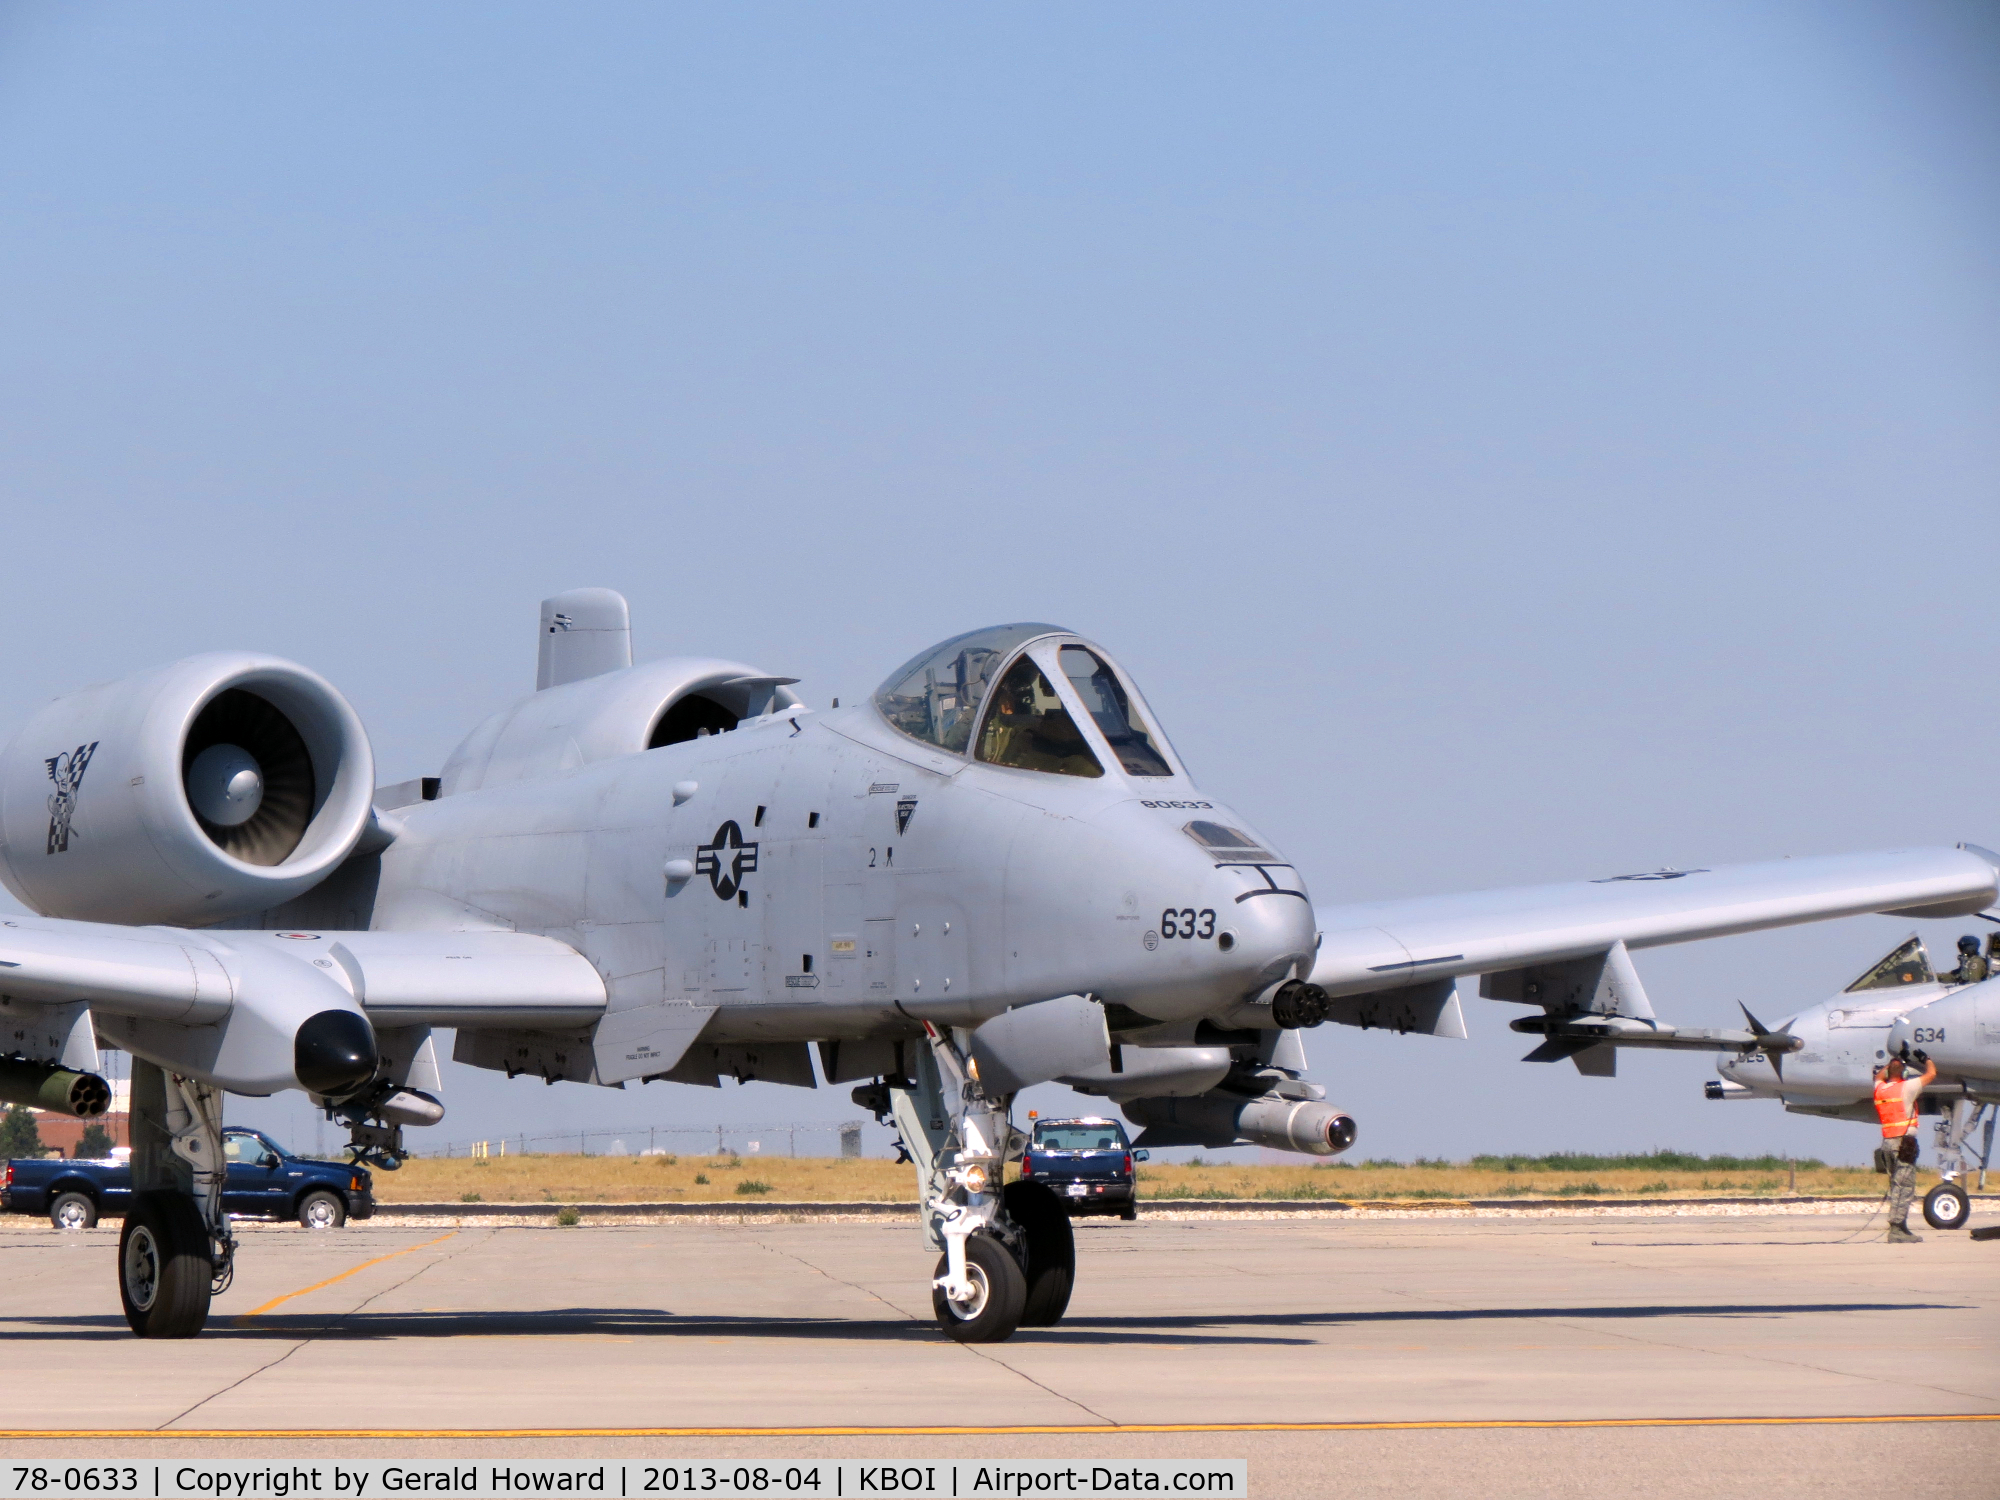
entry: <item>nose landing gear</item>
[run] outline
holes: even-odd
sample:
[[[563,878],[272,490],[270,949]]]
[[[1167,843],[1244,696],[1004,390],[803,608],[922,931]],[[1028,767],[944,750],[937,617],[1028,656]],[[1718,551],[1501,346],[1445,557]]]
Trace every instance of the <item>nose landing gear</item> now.
[[[1964,1189],[1954,1182],[1941,1182],[1924,1197],[1922,1209],[1925,1220],[1933,1228],[1943,1230],[1962,1228],[1970,1212],[1970,1200]]]
[[[1942,1179],[1923,1199],[1924,1220],[1934,1229],[1949,1230],[1964,1228],[1970,1215],[1970,1197],[1958,1180],[1976,1165],[1983,1179],[1992,1150],[1994,1131],[1994,1107],[1968,1099],[1954,1100],[1944,1111],[1936,1130],[1937,1163]],[[1985,1122],[1983,1150],[1975,1158],[1967,1144],[1983,1118]]]
[[[1040,1183],[1001,1183],[1006,1161],[1018,1156],[1023,1140],[1010,1124],[1011,1096],[989,1097],[959,1044],[948,1034],[926,1023],[928,1048],[914,1056],[913,1078],[886,1078],[855,1094],[858,1102],[883,1104],[894,1119],[917,1173],[925,1238],[941,1254],[932,1285],[932,1306],[942,1332],[957,1342],[980,1343],[1006,1340],[1021,1326],[1052,1326],[1065,1311],[1074,1279],[1074,1252],[1067,1212]]]

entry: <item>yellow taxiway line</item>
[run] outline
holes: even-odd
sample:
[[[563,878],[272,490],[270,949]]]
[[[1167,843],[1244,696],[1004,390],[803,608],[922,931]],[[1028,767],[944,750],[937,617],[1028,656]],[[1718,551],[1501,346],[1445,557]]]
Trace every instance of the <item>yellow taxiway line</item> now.
[[[259,1317],[286,1302],[339,1283],[371,1267],[441,1242],[454,1236],[458,1231],[452,1231],[435,1239],[362,1262],[334,1276],[309,1286],[276,1297],[245,1313],[236,1315],[233,1321],[236,1326],[243,1326],[250,1319]]]
[[[143,1439],[147,1438],[278,1439],[732,1438],[1154,1434],[1624,1428],[1756,1427],[2000,1422],[2000,1413],[1972,1414],[1881,1414],[1810,1416],[1671,1417],[1316,1422],[961,1425],[913,1425],[734,1427],[185,1429],[0,1430],[0,1439]]]

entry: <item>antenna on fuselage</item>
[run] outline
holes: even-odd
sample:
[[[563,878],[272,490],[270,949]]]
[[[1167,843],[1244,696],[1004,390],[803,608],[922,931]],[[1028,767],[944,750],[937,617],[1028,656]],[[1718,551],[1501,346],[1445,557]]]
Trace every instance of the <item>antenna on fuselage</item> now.
[[[628,603],[620,592],[599,587],[570,590],[542,601],[536,687],[539,691],[630,667],[632,658]]]

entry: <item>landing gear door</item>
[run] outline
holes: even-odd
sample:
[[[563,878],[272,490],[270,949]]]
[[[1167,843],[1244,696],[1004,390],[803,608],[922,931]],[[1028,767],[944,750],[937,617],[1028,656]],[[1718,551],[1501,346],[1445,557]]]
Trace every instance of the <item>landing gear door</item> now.
[[[889,1002],[895,998],[896,969],[893,932],[895,925],[894,918],[872,918],[862,923],[861,970],[865,986],[863,993],[867,999]]]
[[[823,914],[823,839],[816,837],[775,840],[766,838],[764,845],[769,870],[760,869],[760,886],[752,900],[764,904],[768,993],[763,997],[773,1003],[802,1003],[814,1000],[827,979],[826,926]]]
[[[859,883],[829,883],[825,888],[827,930],[825,976],[826,999],[843,1002],[870,1001],[885,1005],[894,998],[894,920],[888,917],[864,918],[864,887]]]

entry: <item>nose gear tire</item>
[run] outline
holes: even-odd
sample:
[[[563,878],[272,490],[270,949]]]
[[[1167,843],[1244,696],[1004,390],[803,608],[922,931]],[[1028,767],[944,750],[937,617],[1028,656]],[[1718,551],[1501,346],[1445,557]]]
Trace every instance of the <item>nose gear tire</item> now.
[[[1935,1229],[1950,1230],[1964,1227],[1970,1212],[1970,1200],[1964,1190],[1955,1183],[1940,1183],[1929,1192],[1923,1201],[1923,1215],[1926,1222]]]
[[[966,1271],[975,1293],[965,1305],[954,1304],[941,1287],[933,1286],[933,1307],[941,1328],[954,1341],[965,1343],[1001,1342],[1010,1337],[1020,1325],[1026,1294],[1026,1283],[1021,1268],[1004,1246],[984,1233],[974,1233],[965,1242]],[[935,1274],[938,1278],[947,1275],[948,1257],[940,1257]]]
[[[173,1191],[145,1191],[132,1195],[121,1232],[118,1258],[121,1299],[128,1324],[139,1338],[192,1338],[201,1331],[209,1314],[213,1269],[208,1232],[191,1196]]]
[[[1065,1206],[1052,1190],[1040,1183],[1018,1181],[1007,1185],[1002,1194],[1006,1213],[1021,1230],[1026,1241],[1025,1298],[1020,1327],[1045,1327],[1057,1325],[1065,1311],[1074,1285],[1075,1253],[1072,1227]]]

